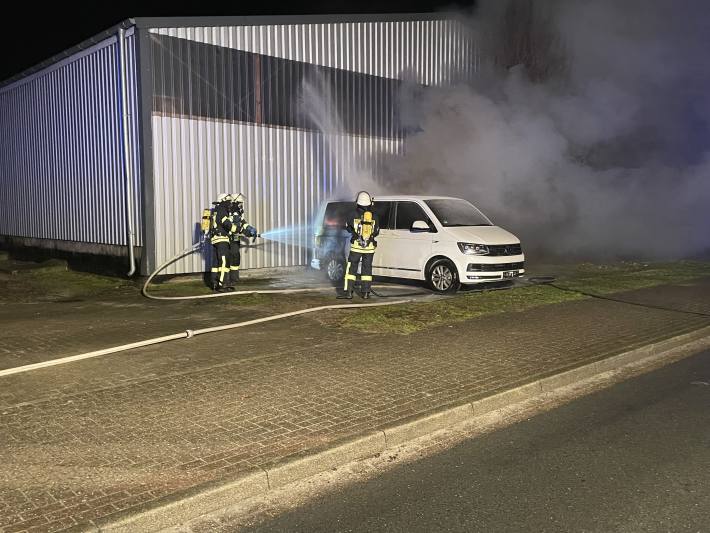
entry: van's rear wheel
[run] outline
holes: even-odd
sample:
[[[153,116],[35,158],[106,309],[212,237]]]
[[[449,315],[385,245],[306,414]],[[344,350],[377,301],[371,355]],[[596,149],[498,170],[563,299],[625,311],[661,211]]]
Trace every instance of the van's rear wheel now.
[[[331,256],[326,262],[325,269],[326,274],[329,280],[333,282],[339,282],[343,280],[345,267],[343,261]]]
[[[451,294],[456,292],[460,287],[460,283],[457,270],[454,264],[448,259],[443,258],[434,261],[429,267],[426,278],[430,289],[437,293],[444,294]]]

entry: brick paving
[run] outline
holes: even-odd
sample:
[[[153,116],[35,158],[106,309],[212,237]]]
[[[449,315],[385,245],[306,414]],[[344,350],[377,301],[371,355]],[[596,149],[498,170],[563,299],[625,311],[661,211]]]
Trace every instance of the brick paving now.
[[[130,297],[107,301],[36,302],[15,304],[0,301],[0,322],[3,326],[0,347],[0,369],[19,366],[155,337],[181,332],[188,328],[195,329],[214,325],[216,320],[220,323],[247,320],[270,314],[276,308],[286,311],[306,306],[333,303],[328,294],[309,293],[304,295],[286,297],[289,301],[284,304],[284,299],[265,295],[245,302],[244,297],[211,299],[192,301],[154,301],[138,297],[133,293]]]
[[[607,301],[586,300],[485,317],[406,336],[388,335],[369,336],[357,332],[324,328],[316,319],[304,317],[245,330],[228,331],[0,379],[0,532],[7,533],[25,531],[57,531],[145,503],[209,481],[227,479],[250,469],[268,466],[280,459],[447,405],[469,401],[656,340],[709,325],[710,318]],[[624,298],[710,313],[710,279],[695,284],[634,291]]]

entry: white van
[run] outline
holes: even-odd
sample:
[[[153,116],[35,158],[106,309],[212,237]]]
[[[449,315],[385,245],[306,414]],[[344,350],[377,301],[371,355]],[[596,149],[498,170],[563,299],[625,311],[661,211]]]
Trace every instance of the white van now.
[[[500,281],[522,276],[524,272],[524,257],[519,239],[507,231],[495,225],[479,210],[468,201],[458,198],[434,196],[384,196],[375,198],[373,210],[380,222],[380,233],[377,239],[378,244],[373,263],[373,274],[377,276],[425,280],[433,291],[441,293],[455,292],[463,284],[473,284]],[[315,224],[315,244],[311,267],[324,270],[333,282],[342,279],[349,246],[349,236],[344,229],[345,222],[356,217],[353,201],[332,201],[322,206]]]

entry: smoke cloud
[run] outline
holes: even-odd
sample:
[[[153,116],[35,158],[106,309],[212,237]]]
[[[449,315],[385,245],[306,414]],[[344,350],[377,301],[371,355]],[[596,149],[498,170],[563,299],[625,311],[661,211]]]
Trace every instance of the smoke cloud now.
[[[710,250],[710,75],[707,56],[710,45],[710,9],[701,1],[626,0],[502,1],[484,1],[467,20],[482,47],[481,68],[472,81],[449,87],[425,88],[405,85],[401,97],[402,115],[417,129],[406,137],[402,155],[388,157],[375,185],[362,182],[377,192],[444,194],[466,198],[486,212],[498,224],[519,235],[527,251],[586,259],[634,258],[661,259],[696,257]]]
[[[495,221],[519,235],[528,248],[549,254],[593,258],[674,258],[695,256],[710,248],[710,87],[706,56],[710,46],[710,11],[703,2],[584,0],[535,2],[524,0],[482,3],[470,22],[484,49],[483,67],[471,84],[404,93],[405,113],[420,129],[405,140],[404,157],[390,159],[383,177],[389,189],[405,192],[440,193],[466,197],[491,215]]]
[[[357,143],[350,138],[346,137],[346,129],[343,124],[342,119],[337,112],[331,85],[321,76],[314,75],[308,79],[304,79],[301,88],[301,108],[315,128],[323,134],[324,150],[328,152],[329,156],[338,167],[336,172],[340,175],[342,182],[334,187],[335,196],[339,198],[354,198],[357,191],[382,189],[382,184],[375,179],[373,168],[375,164],[370,154],[357,149]]]

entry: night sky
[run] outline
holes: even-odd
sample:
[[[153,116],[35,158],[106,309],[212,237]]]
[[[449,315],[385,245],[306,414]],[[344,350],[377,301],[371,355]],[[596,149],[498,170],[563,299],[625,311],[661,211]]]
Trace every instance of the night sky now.
[[[182,5],[178,2],[130,2],[120,1],[109,3],[58,3],[42,7],[33,2],[13,5],[13,15],[5,17],[3,30],[0,34],[3,56],[0,65],[0,80],[4,80],[102,31],[127,18],[142,16],[276,15],[298,14],[418,12],[437,11],[452,7],[470,8],[475,0],[446,1],[442,0],[399,0],[332,2],[319,1],[265,2],[194,2],[189,5]]]

